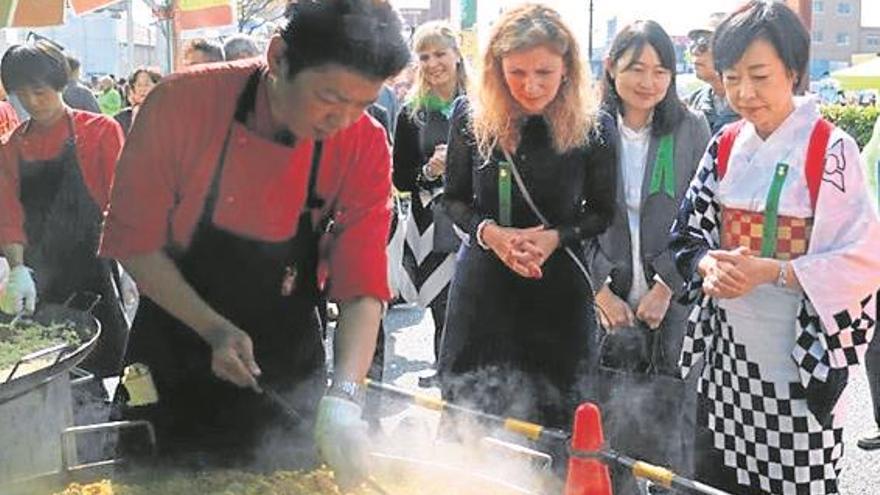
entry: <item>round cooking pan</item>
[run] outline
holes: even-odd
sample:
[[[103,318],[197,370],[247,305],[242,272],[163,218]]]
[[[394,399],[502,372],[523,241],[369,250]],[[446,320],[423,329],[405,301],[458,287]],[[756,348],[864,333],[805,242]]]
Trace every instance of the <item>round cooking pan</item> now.
[[[89,312],[74,309],[64,305],[54,304],[43,304],[33,316],[25,318],[46,326],[59,323],[71,322],[80,338],[81,342],[78,346],[69,346],[59,350],[53,363],[49,366],[24,374],[15,373],[9,380],[5,373],[0,378],[0,405],[28,392],[50,381],[60,374],[68,372],[85,358],[96,346],[101,330],[99,321]],[[13,317],[0,314],[0,322],[5,323],[12,321]]]

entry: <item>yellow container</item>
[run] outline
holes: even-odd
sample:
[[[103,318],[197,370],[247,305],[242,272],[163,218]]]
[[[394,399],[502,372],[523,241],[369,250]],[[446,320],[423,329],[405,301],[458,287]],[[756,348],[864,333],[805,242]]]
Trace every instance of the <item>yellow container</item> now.
[[[134,407],[147,405],[157,403],[159,399],[151,373],[148,367],[141,363],[135,363],[125,368],[122,379],[122,384],[127,389],[129,396],[128,405]]]

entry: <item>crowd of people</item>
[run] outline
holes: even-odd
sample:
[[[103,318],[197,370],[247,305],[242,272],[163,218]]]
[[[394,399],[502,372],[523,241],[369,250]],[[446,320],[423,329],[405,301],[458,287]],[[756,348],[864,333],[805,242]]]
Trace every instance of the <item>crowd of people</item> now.
[[[388,270],[405,272],[415,302],[431,311],[437,372],[419,385],[438,386],[444,399],[489,413],[569,430],[576,404],[593,399],[604,409],[608,440],[617,450],[663,465],[733,494],[836,494],[842,454],[841,398],[854,367],[866,360],[879,430],[858,442],[864,449],[880,449],[880,344],[873,335],[880,295],[880,227],[875,176],[880,127],[862,155],[854,139],[821,117],[816,99],[804,95],[810,37],[797,15],[783,3],[754,0],[689,32],[690,54],[704,86],[684,101],[678,97],[674,43],[659,23],[635,21],[616,34],[598,77],[591,75],[572,29],[554,9],[537,3],[508,8],[495,21],[474,72],[462,55],[458,32],[445,21],[429,21],[404,40],[398,14],[386,3],[365,0],[292,3],[286,24],[261,50],[249,37],[190,41],[182,52],[183,70],[165,77],[153,68],[137,68],[124,82],[105,77],[96,92],[80,84],[79,62],[43,40],[15,46],[3,54],[0,77],[23,111],[0,97],[0,248],[9,268],[0,297],[0,310],[14,316],[82,292],[102,295],[95,312],[104,332],[85,366],[99,377],[122,378],[111,402],[113,419],[148,419],[156,430],[161,463],[179,466],[309,466],[317,452],[347,487],[365,479],[370,438],[363,383],[372,362],[382,360],[382,314],[393,296]],[[389,257],[392,194],[409,196],[401,255]],[[328,384],[324,344],[326,301],[338,303],[332,380]],[[145,398],[125,383],[132,375],[149,376],[155,393]],[[615,494],[641,490],[627,473],[614,471]],[[117,450],[145,463],[136,443],[123,434]],[[265,396],[278,392],[296,407],[296,419]],[[451,419],[441,434],[459,436]]]

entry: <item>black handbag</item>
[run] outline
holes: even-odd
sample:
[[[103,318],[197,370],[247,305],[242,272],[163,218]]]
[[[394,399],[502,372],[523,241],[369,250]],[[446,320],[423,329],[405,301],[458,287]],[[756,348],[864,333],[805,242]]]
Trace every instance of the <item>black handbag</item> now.
[[[677,377],[661,373],[656,363],[662,362],[662,347],[659,342],[661,335],[659,330],[651,330],[640,321],[637,326],[605,331],[601,339],[597,391],[597,398],[602,412],[604,433],[611,447],[627,455],[650,462],[675,468],[682,462],[681,424],[685,382]]]
[[[451,218],[447,213],[442,203],[443,194],[440,194],[432,199],[430,206],[432,215],[434,228],[433,235],[433,244],[432,251],[439,253],[453,253],[457,251],[461,243],[461,239],[455,230],[453,222]]]

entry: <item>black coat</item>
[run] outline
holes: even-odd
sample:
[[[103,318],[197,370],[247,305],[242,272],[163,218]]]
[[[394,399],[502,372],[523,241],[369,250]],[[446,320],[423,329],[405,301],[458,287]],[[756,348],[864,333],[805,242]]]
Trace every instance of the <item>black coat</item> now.
[[[554,252],[544,264],[542,279],[526,279],[512,272],[494,254],[479,247],[473,237],[482,219],[498,219],[498,184],[499,162],[505,158],[499,149],[486,161],[477,152],[467,104],[460,104],[453,113],[447,163],[445,206],[457,225],[472,236],[470,242],[461,248],[452,284],[440,360],[444,398],[470,404],[485,411],[535,421],[550,426],[568,428],[583,383],[579,383],[597,348],[597,328],[591,290],[584,276],[561,248]],[[600,128],[593,130],[586,145],[561,155],[553,150],[548,127],[542,117],[533,117],[523,122],[521,143],[513,158],[532,197],[567,246],[572,247],[584,263],[582,245],[606,229],[614,216],[616,179],[614,150]],[[512,198],[512,227],[524,228],[540,224],[514,183]]]

